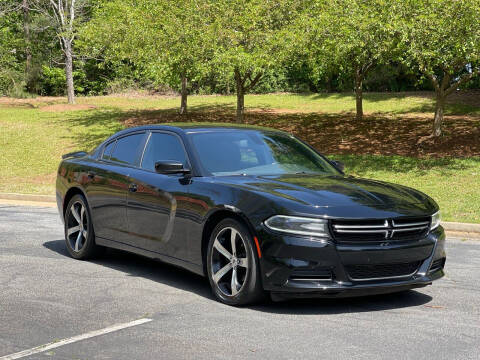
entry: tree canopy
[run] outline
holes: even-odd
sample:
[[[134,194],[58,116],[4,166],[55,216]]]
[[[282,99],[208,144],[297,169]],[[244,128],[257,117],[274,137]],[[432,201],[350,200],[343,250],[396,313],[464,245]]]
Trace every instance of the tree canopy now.
[[[209,59],[208,55],[211,50],[211,43],[206,37],[207,33],[206,28],[209,15],[209,6],[208,2],[189,0],[179,2],[172,0],[165,0],[161,2],[154,2],[146,0],[129,1],[119,0],[113,0],[98,9],[94,18],[83,31],[84,45],[86,52],[93,48],[96,55],[111,61],[131,61],[142,67],[145,73],[154,78],[157,83],[162,83],[172,86],[182,82],[182,100],[180,113],[186,112],[187,79],[194,79],[201,74],[207,65]],[[107,33],[112,36],[102,36]]]
[[[474,79],[480,70],[480,2],[476,0],[189,0],[182,1],[168,0],[151,1],[147,0],[0,0],[0,93],[19,96],[68,94],[70,102],[74,100],[74,91],[84,95],[102,94],[131,87],[147,88],[152,90],[169,89],[181,92],[180,114],[187,112],[187,94],[192,93],[230,93],[234,88],[237,96],[237,119],[242,122],[244,109],[244,95],[249,92],[288,91],[354,91],[356,95],[357,120],[363,117],[362,91],[435,90],[437,104],[434,119],[433,135],[440,136],[446,97],[457,89],[469,86],[480,87],[480,81]]]
[[[472,78],[480,73],[480,2],[475,0],[398,0],[391,6],[392,13],[396,14],[395,29],[400,33],[400,46],[405,64],[410,67],[417,67],[432,83],[437,96],[437,103],[434,121],[433,136],[441,136],[444,109],[446,97]]]
[[[353,82],[356,98],[357,119],[361,120],[363,116],[362,94],[363,90],[363,83],[368,72],[376,65],[387,62],[395,57],[394,50],[395,37],[390,25],[389,10],[386,0],[318,0],[312,2],[304,11],[304,15],[298,18],[299,25],[298,30],[305,29],[305,39],[296,43],[307,48],[307,55],[312,65],[318,73],[330,73],[338,71],[352,74]]]
[[[268,70],[278,65],[285,55],[285,44],[280,37],[282,30],[288,27],[294,20],[302,3],[301,0],[290,1],[282,0],[222,0],[213,2],[215,7],[211,10],[212,20],[209,27],[210,37],[214,44],[212,65],[222,69],[223,73],[232,74],[234,78],[237,96],[237,121],[242,123],[244,110],[244,95],[256,86]]]

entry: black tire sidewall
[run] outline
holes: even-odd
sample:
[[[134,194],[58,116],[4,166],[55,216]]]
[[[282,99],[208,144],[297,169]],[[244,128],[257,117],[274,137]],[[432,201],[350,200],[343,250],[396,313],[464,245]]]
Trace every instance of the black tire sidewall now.
[[[95,252],[96,248],[95,241],[95,237],[93,229],[92,219],[88,205],[87,201],[83,195],[75,195],[69,202],[65,211],[64,218],[64,227],[65,241],[67,249],[71,257],[81,260],[87,259],[93,256]],[[88,225],[88,235],[86,243],[83,247],[79,252],[75,252],[72,248],[68,239],[67,233],[68,227],[68,219],[71,210],[71,206],[76,202],[80,202],[84,206],[87,217]]]
[[[207,274],[213,293],[217,299],[226,304],[236,306],[249,304],[259,300],[263,294],[263,288],[261,282],[260,268],[259,260],[254,249],[252,236],[248,230],[243,224],[236,220],[230,218],[220,221],[211,233],[207,251],[207,257],[206,262]],[[246,249],[249,259],[249,267],[246,278],[246,282],[240,292],[234,296],[227,296],[220,290],[213,280],[211,267],[213,251],[213,244],[217,235],[226,227],[231,227],[237,230],[245,241]]]

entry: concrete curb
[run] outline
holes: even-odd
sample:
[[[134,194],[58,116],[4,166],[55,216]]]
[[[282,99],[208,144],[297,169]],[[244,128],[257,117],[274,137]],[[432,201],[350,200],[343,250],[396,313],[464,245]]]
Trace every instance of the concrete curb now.
[[[471,238],[480,239],[480,224],[465,223],[451,222],[441,222],[442,226],[443,226],[448,237],[471,239]]]
[[[28,194],[6,193],[0,193],[0,199],[7,200],[31,201],[36,202],[49,202],[56,203],[56,197],[51,195],[40,195]]]
[[[470,237],[480,238],[480,224],[465,223],[453,222],[442,222],[442,225],[449,236],[459,237],[463,237],[472,238]],[[56,203],[56,197],[51,195],[18,194],[16,193],[0,193],[0,200],[21,201],[35,202],[48,203]]]
[[[442,226],[443,226],[445,230],[449,231],[460,232],[464,232],[479,233],[480,235],[480,224],[465,223],[453,222],[442,222]]]

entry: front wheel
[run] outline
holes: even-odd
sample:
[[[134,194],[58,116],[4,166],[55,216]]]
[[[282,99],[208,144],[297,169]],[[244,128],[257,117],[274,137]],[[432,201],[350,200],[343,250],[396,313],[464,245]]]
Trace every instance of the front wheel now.
[[[259,262],[254,250],[251,235],[244,225],[233,219],[225,219],[216,226],[211,235],[208,247],[207,256],[207,271],[210,284],[217,299],[226,304],[236,306],[249,304],[258,301],[264,297],[264,291],[262,287],[260,273]]]
[[[64,217],[65,233],[65,239],[68,252],[73,258],[82,260],[90,258],[98,254],[101,248],[95,244],[95,238],[93,228],[92,221],[85,197],[81,195],[75,195],[69,202],[66,209]]]

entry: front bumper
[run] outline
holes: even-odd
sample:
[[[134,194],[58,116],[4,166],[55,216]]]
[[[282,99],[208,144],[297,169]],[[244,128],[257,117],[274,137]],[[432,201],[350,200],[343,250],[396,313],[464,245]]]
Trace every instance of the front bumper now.
[[[395,292],[429,285],[435,280],[444,276],[443,268],[445,261],[445,235],[442,227],[438,227],[424,238],[419,240],[404,242],[386,242],[371,244],[364,243],[348,244],[337,244],[334,240],[318,241],[303,237],[289,236],[271,232],[264,227],[259,234],[262,244],[261,270],[264,289],[272,293],[272,298],[278,300],[289,298],[318,297],[345,297],[371,295]],[[352,266],[381,267],[385,264],[419,263],[418,267],[410,274],[398,276],[389,275],[383,276],[366,277],[359,279],[352,277],[348,270]],[[435,268],[431,267],[435,263]]]

